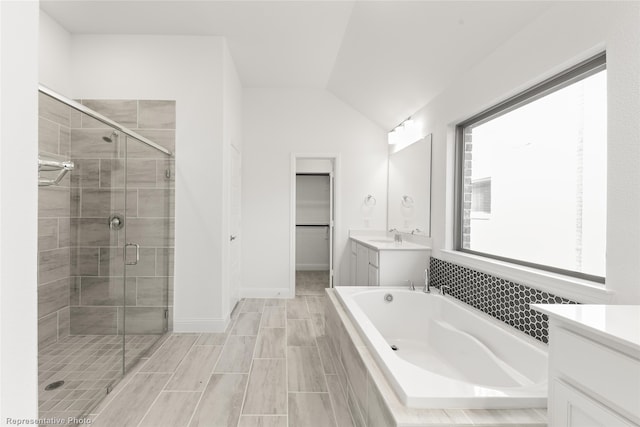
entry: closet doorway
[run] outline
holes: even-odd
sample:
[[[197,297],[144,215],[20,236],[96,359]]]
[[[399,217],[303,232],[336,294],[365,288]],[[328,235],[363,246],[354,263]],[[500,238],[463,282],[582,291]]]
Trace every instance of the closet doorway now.
[[[292,193],[295,197],[295,229],[293,233],[295,250],[294,249],[295,260],[294,285],[295,295],[320,296],[325,294],[325,289],[333,286],[334,271],[333,266],[333,253],[335,221],[335,206],[334,199],[335,175],[334,170],[335,160],[331,158],[296,158],[294,184],[295,189]]]

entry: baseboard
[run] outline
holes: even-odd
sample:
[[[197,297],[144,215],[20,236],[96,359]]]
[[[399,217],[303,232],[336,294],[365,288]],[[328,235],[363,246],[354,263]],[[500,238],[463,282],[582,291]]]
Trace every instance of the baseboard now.
[[[229,324],[230,319],[223,319],[219,318],[211,319],[190,319],[174,319],[173,324],[173,331],[181,333],[197,332],[204,333],[211,333],[224,332]]]
[[[289,288],[241,288],[239,292],[241,298],[293,298],[294,296]]]
[[[329,269],[329,265],[327,264],[296,264],[296,271],[321,271],[325,270],[328,271]]]

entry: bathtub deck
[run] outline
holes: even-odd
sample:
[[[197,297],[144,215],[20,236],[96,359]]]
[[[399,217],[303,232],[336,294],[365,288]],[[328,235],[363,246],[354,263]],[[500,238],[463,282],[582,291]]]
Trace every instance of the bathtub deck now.
[[[547,426],[546,409],[426,409],[408,408],[400,402],[370,353],[332,289],[328,291],[325,309],[326,334],[329,342],[330,352],[347,396],[348,405],[357,425],[376,426],[416,426],[428,427],[445,426],[540,427]]]

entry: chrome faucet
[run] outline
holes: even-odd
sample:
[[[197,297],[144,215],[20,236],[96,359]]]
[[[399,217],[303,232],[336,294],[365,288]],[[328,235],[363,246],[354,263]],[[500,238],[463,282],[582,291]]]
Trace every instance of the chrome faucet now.
[[[422,230],[418,228],[416,228],[410,232],[412,233],[410,234],[415,235],[413,234],[418,233],[422,232]]]
[[[451,287],[448,285],[441,285],[440,290],[440,294],[444,296],[446,295],[447,291],[449,291]]]
[[[414,283],[410,280],[408,280],[409,290],[414,291],[415,291],[415,287]]]
[[[428,268],[424,270],[425,272],[425,276],[423,292],[426,293],[430,293],[430,271]]]
[[[394,232],[394,243],[397,245],[401,245],[402,243],[402,236],[397,228],[393,228],[388,231],[390,232]]]

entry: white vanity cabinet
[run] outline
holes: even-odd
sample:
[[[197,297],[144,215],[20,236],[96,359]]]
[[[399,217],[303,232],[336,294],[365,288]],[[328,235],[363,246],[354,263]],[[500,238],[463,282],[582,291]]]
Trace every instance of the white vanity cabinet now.
[[[640,306],[574,305],[552,305],[536,304],[531,307],[548,315],[550,319],[549,374],[549,388],[548,407],[550,427],[640,427]]]
[[[416,287],[422,286],[424,279],[424,270],[428,267],[429,251],[428,247],[408,242],[403,243],[400,247],[391,242],[381,242],[377,240],[370,241],[365,238],[351,238],[350,243],[351,269],[350,273],[351,285],[364,286],[402,286],[407,285],[409,280],[413,282]]]
[[[362,286],[369,285],[369,253],[368,255],[369,250],[366,246],[356,243],[356,266],[355,283]]]

